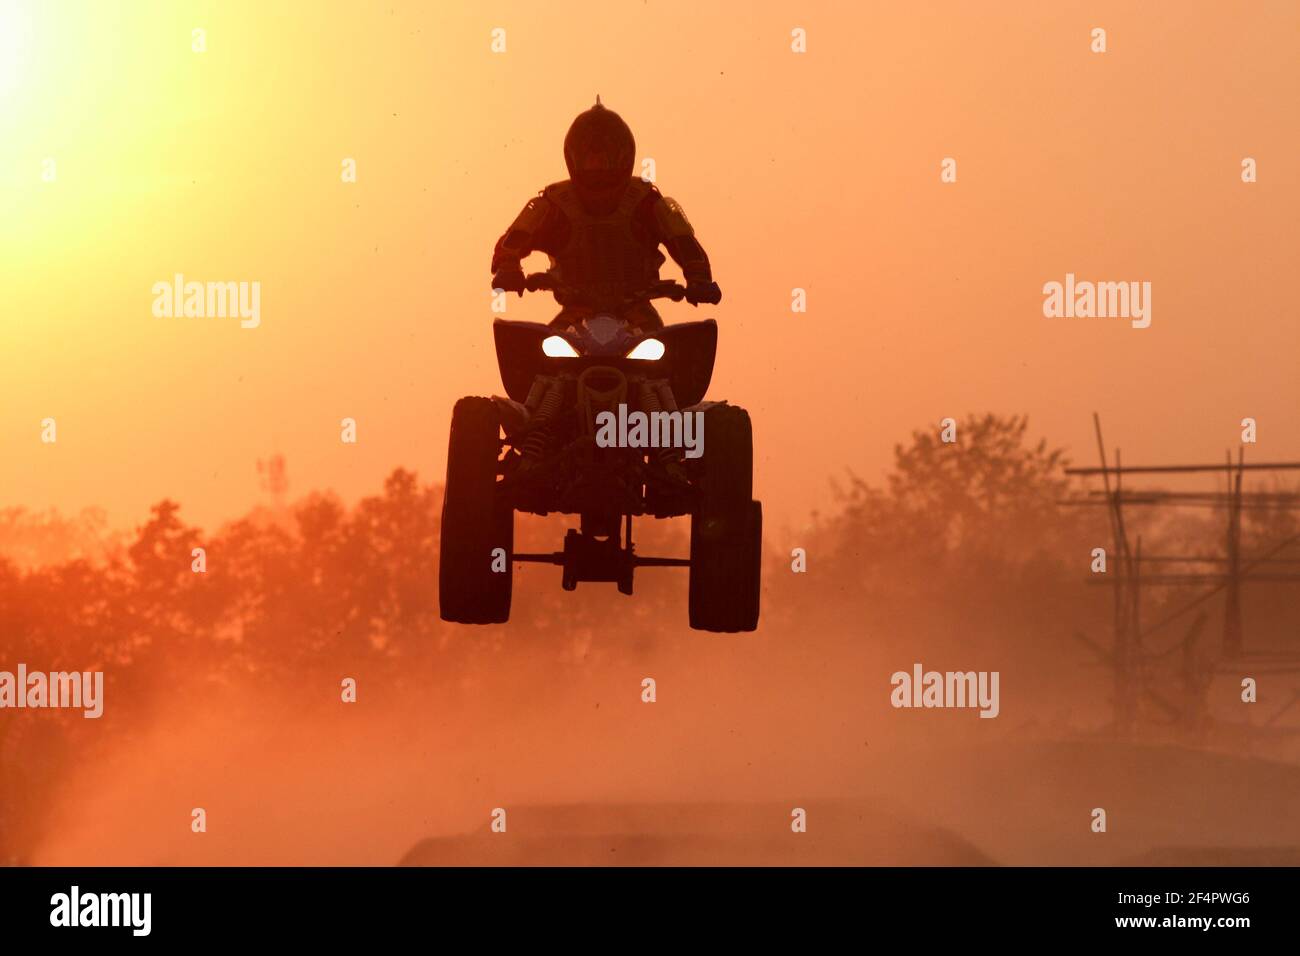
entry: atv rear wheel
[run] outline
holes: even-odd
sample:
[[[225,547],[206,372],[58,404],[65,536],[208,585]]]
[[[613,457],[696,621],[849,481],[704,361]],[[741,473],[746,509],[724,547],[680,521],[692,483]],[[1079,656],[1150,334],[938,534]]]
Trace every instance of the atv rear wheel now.
[[[704,430],[706,440],[700,500],[692,516],[689,591],[689,612],[691,628],[719,632],[754,631],[758,623],[760,599],[762,520],[761,503],[752,500],[752,430],[748,414],[738,406],[716,405],[705,411]]]
[[[458,400],[452,415],[440,539],[439,594],[441,619],[451,622],[473,624],[503,623],[509,619],[512,592],[513,508],[499,500],[497,474],[500,449],[500,415],[492,399],[471,397]]]

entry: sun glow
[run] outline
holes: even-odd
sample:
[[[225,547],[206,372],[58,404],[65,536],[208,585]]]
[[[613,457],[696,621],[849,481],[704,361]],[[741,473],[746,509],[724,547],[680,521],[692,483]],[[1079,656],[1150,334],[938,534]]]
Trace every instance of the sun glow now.
[[[17,0],[0,0],[0,97],[7,97],[18,88],[22,75],[26,56],[30,47],[30,28],[27,16]]]

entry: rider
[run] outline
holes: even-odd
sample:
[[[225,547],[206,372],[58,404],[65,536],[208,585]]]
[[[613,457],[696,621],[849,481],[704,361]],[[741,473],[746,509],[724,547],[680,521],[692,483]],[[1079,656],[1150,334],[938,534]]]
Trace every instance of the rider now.
[[[526,285],[520,261],[533,251],[544,251],[551,259],[550,271],[561,287],[554,294],[563,309],[550,324],[563,328],[577,323],[597,310],[619,310],[629,323],[646,330],[663,327],[657,311],[642,295],[659,280],[659,269],[666,259],[658,248],[661,243],[680,267],[687,282],[685,297],[692,305],[721,302],[721,290],[712,277],[709,261],[679,203],[661,195],[654,185],[632,175],[636,145],[630,129],[617,114],[603,106],[597,96],[596,105],[575,118],[564,140],[564,156],[571,179],[551,184],[530,201],[496,245],[492,261],[493,288],[523,294]]]

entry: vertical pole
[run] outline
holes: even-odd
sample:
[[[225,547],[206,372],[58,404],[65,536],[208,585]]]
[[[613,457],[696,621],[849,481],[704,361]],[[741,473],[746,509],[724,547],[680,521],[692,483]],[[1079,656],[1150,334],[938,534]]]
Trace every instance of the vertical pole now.
[[[1242,632],[1240,594],[1240,545],[1243,468],[1237,468],[1234,475],[1230,451],[1227,456],[1229,491],[1227,542],[1227,584],[1226,588],[1223,633],[1224,652],[1229,659],[1236,659],[1242,652]],[[1239,452],[1239,466],[1242,462],[1243,454]]]
[[[1117,668],[1116,683],[1119,702],[1119,725],[1121,733],[1126,735],[1132,732],[1136,715],[1136,708],[1133,642],[1134,633],[1130,629],[1137,584],[1132,557],[1128,544],[1122,508],[1122,466],[1121,449],[1115,451],[1116,475],[1113,503],[1117,541],[1119,575],[1116,580],[1116,609],[1117,623],[1115,659]]]
[[[1094,421],[1105,492],[1110,504],[1108,511],[1113,538],[1112,559],[1109,564],[1114,577],[1114,646],[1113,651],[1115,727],[1120,736],[1129,734],[1132,724],[1132,698],[1129,678],[1124,591],[1123,580],[1125,547],[1119,499],[1120,481],[1116,472],[1116,490],[1112,493],[1099,415],[1094,411]],[[1120,467],[1117,452],[1117,468]]]
[[[1145,662],[1142,654],[1140,623],[1141,553],[1141,535],[1136,537],[1135,552],[1130,561],[1129,589],[1130,615],[1128,635],[1130,682],[1130,695],[1134,698],[1131,707],[1135,711],[1147,679]]]
[[[1140,533],[1136,538],[1135,553],[1132,561],[1130,602],[1131,608],[1130,632],[1132,649],[1136,659],[1140,661],[1142,657],[1140,617],[1141,559],[1142,541]]]

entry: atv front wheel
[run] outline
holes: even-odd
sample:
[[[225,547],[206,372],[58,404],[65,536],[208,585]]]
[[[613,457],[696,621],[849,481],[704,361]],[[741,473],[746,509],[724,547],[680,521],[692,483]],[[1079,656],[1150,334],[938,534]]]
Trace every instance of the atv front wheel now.
[[[453,410],[440,538],[439,596],[441,617],[444,621],[472,624],[504,623],[509,619],[512,591],[513,509],[499,499],[497,476],[500,448],[500,416],[494,403],[489,398],[471,397],[459,400]]]
[[[689,615],[691,628],[717,632],[754,631],[757,626],[760,602],[762,520],[761,503],[752,500],[752,430],[748,414],[740,407],[723,404],[707,409],[704,420],[705,452],[700,498],[691,520],[689,592]]]

